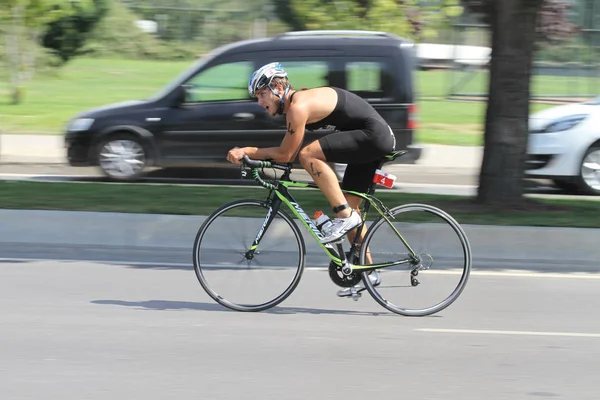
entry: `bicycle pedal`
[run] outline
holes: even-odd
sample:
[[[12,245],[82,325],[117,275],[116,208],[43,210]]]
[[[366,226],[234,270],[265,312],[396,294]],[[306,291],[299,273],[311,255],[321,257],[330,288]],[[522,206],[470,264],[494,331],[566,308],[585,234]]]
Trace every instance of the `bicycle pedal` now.
[[[357,289],[356,288],[352,288],[349,294],[338,295],[338,297],[351,297],[355,294],[359,295],[360,296],[362,292],[366,290],[366,287],[362,287]]]
[[[362,295],[361,293],[353,288],[351,292],[351,297],[354,301],[358,301]]]

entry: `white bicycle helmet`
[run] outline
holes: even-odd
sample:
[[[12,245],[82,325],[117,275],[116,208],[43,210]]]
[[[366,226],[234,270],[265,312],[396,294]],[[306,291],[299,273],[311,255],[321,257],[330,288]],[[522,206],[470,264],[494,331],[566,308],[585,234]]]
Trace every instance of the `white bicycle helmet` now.
[[[248,86],[248,90],[251,97],[254,98],[256,97],[256,92],[261,89],[266,87],[270,87],[273,78],[278,77],[282,78],[287,77],[287,73],[279,62],[274,62],[265,65],[261,67],[252,74],[249,81]],[[271,89],[274,94],[278,95],[272,87]]]

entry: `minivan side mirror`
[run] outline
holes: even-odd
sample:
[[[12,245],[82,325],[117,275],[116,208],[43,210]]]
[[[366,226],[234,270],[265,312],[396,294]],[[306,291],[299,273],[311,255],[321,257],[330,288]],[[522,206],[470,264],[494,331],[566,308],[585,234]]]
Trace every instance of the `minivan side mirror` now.
[[[174,91],[173,100],[174,98],[174,103],[173,105],[177,107],[187,102],[187,87],[184,85],[178,85]]]

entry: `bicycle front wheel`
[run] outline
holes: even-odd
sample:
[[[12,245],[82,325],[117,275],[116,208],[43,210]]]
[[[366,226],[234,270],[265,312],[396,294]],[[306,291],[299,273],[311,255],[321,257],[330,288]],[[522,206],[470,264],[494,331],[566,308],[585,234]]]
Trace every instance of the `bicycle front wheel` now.
[[[407,204],[391,209],[392,218],[389,223],[382,217],[375,221],[366,233],[360,255],[361,264],[382,264],[411,259],[412,261],[397,266],[379,269],[381,279],[372,281],[368,277],[368,272],[363,272],[363,281],[369,293],[380,305],[393,312],[406,316],[423,316],[436,313],[446,308],[458,298],[464,289],[470,274],[472,259],[470,244],[464,231],[457,221],[441,209],[426,204]]]
[[[257,200],[242,200],[229,203],[219,208],[204,221],[197,234],[193,249],[193,262],[196,275],[201,285],[210,297],[225,307],[238,311],[261,311],[275,306],[287,298],[298,285],[305,265],[305,245],[301,233],[293,220],[281,210],[273,211],[266,202]],[[260,238],[257,246],[256,241]]]

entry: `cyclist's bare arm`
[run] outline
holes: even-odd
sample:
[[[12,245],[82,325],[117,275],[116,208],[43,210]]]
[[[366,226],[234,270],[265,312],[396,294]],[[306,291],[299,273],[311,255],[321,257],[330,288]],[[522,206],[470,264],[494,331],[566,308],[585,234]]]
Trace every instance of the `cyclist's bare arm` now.
[[[277,162],[292,162],[294,157],[302,144],[305,132],[305,127],[308,116],[308,112],[305,106],[300,104],[296,105],[294,103],[289,109],[286,115],[287,131],[279,147],[260,148],[254,147],[246,147],[241,149],[249,158],[256,159],[271,159]]]

